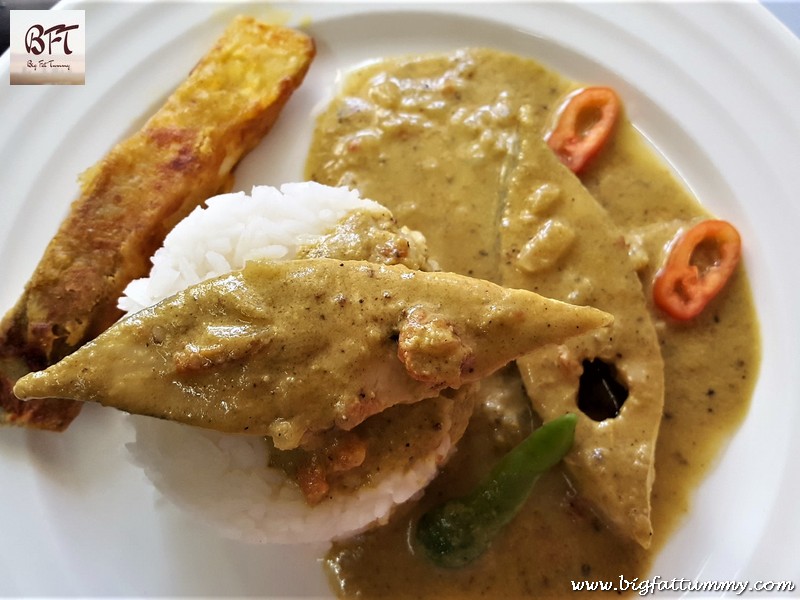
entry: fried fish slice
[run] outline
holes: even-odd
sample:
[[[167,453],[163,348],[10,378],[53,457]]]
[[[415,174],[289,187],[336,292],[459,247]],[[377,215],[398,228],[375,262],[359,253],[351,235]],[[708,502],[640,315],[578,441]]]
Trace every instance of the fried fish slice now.
[[[58,397],[94,401],[133,413],[155,416],[222,431],[269,435],[278,449],[298,448],[304,437],[336,427],[347,431],[392,405],[413,403],[485,377],[506,363],[540,345],[554,343],[610,323],[610,316],[600,311],[549,300],[527,291],[506,289],[488,282],[448,273],[414,271],[402,266],[380,266],[368,262],[311,259],[280,262],[252,261],[242,270],[204,282],[123,320],[49,369],[20,378],[13,391],[21,398]]]
[[[506,199],[501,243],[504,256],[502,278],[504,285],[520,287],[558,299],[594,306],[614,315],[613,326],[572,338],[560,345],[540,348],[516,361],[535,409],[546,421],[577,408],[581,374],[591,361],[598,359],[611,366],[628,394],[617,415],[598,421],[581,413],[573,449],[565,460],[579,490],[618,531],[647,548],[651,541],[650,498],[654,475],[655,447],[664,403],[664,368],[657,336],[648,311],[646,301],[622,235],[608,215],[541,140],[539,129],[523,117],[520,124],[521,148]]]
[[[293,91],[301,84],[316,50],[312,39],[297,31],[261,23],[250,17],[238,17],[155,115],[139,131],[113,148],[104,158],[81,176],[81,193],[47,249],[17,304],[8,312],[0,325],[0,422],[62,431],[78,413],[81,404],[69,401],[45,399],[21,404],[11,393],[14,381],[25,372],[45,368],[96,336],[121,316],[115,304],[127,283],[148,273],[148,260],[171,228],[204,200],[229,186],[233,167],[265,136]]]

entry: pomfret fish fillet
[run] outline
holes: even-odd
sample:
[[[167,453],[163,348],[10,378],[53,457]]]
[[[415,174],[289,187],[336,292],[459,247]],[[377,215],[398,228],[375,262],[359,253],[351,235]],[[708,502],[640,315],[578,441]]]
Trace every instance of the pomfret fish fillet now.
[[[480,379],[535,348],[561,341],[611,323],[611,317],[599,310],[549,300],[531,292],[504,288],[492,283],[450,273],[414,271],[402,266],[382,266],[360,261],[309,259],[282,262],[250,261],[244,269],[195,285],[152,307],[128,317],[49,369],[20,378],[13,391],[21,398],[59,397],[97,402],[133,413],[150,415],[222,431],[271,436],[276,447],[286,450],[300,446],[304,437],[334,428],[349,430],[392,405],[413,403]]]

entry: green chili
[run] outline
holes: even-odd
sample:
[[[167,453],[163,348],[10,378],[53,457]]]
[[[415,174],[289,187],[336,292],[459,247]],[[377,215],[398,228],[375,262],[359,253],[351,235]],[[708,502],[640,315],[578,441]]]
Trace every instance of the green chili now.
[[[495,535],[512,520],[527,498],[540,475],[559,462],[572,446],[577,418],[576,414],[566,414],[551,421],[538,428],[500,460],[485,479],[467,496],[449,501],[433,509],[422,516],[417,524],[415,535],[417,546],[437,565],[450,568],[462,567],[481,555],[488,547]]]

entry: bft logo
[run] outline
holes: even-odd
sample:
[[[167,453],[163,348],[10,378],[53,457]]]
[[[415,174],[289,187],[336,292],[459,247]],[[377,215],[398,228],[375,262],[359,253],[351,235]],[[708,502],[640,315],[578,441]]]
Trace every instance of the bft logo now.
[[[68,35],[71,30],[79,29],[79,24],[69,25],[62,23],[46,29],[40,24],[36,24],[30,27],[26,33],[25,38],[25,47],[27,52],[38,56],[44,52],[46,47],[49,55],[53,54],[53,44],[61,43],[64,55],[71,55],[73,51],[69,48],[68,41]],[[46,36],[47,46],[45,44],[45,36]]]
[[[57,10],[10,10],[10,51],[11,57],[10,81],[11,85],[42,84],[83,85],[85,81],[85,14],[83,10]]]

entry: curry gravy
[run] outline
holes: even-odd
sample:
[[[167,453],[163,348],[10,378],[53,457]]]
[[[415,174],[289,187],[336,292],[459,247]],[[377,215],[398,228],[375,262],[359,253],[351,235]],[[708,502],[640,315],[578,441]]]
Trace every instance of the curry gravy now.
[[[441,570],[415,554],[408,533],[419,515],[434,504],[469,491],[494,462],[527,434],[535,422],[518,373],[511,367],[482,386],[484,399],[451,461],[417,504],[402,508],[387,526],[333,546],[326,563],[337,593],[345,597],[477,597],[562,596],[571,590],[570,579],[615,580],[646,576],[653,557],[690,507],[691,494],[745,415],[757,373],[760,353],[758,327],[746,275],[741,266],[726,288],[697,319],[685,324],[673,323],[650,306],[665,365],[665,403],[656,452],[656,476],[652,494],[653,543],[649,551],[615,533],[574,488],[563,469],[555,469],[541,479],[525,507],[482,558],[461,570]],[[425,233],[431,253],[444,269],[503,282],[500,232],[509,180],[519,153],[519,115],[524,113],[543,135],[561,101],[577,85],[527,59],[489,50],[468,50],[446,55],[382,61],[355,72],[318,122],[307,165],[307,177],[331,185],[357,186],[363,195],[388,205],[400,222]],[[580,179],[626,235],[648,299],[652,277],[663,258],[663,247],[682,226],[708,215],[660,163],[628,122],[621,122],[610,143]],[[603,271],[591,275],[602,286]]]

